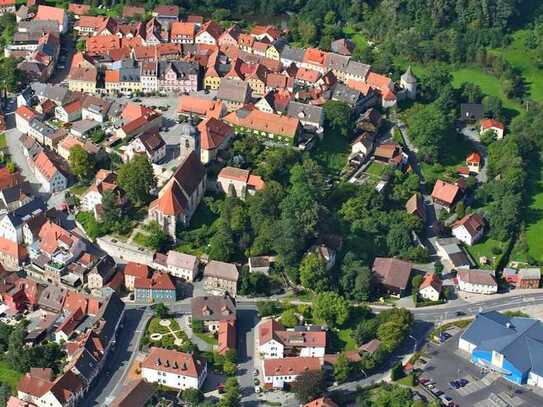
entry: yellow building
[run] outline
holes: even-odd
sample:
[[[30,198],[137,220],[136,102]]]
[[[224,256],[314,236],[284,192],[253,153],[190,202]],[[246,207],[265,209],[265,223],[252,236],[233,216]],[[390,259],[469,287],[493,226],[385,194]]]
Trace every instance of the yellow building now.
[[[70,91],[75,91],[89,93],[96,93],[96,88],[97,70],[93,67],[75,67],[70,70],[68,81],[68,86]]]
[[[210,67],[206,72],[204,79],[204,87],[205,89],[214,90],[218,90],[220,85],[220,77],[216,71],[214,67]]]
[[[268,58],[275,60],[280,60],[280,53],[277,48],[276,48],[272,45],[269,47],[268,47],[265,53],[265,57]]]

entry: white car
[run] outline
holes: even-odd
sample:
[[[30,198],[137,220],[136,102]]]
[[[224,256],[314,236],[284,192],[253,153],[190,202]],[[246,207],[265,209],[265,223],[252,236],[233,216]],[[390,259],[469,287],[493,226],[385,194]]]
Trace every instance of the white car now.
[[[260,386],[255,386],[254,391],[255,389],[255,393],[260,393],[261,391],[261,390]]]

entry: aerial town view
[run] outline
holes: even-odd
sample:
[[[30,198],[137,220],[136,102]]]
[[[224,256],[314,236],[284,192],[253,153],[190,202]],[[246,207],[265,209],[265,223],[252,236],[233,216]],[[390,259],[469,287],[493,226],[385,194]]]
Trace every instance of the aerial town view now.
[[[543,1],[533,0],[111,0],[0,0],[0,407],[257,407],[539,407],[543,404]]]

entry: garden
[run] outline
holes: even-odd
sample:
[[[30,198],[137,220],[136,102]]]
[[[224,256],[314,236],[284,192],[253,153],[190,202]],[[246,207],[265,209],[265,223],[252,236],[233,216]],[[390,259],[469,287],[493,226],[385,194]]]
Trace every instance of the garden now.
[[[141,346],[152,346],[161,347],[169,349],[176,349],[182,351],[187,348],[188,344],[192,345],[185,332],[181,328],[178,322],[172,318],[162,318],[155,315],[149,322],[146,328],[145,334],[142,339]]]

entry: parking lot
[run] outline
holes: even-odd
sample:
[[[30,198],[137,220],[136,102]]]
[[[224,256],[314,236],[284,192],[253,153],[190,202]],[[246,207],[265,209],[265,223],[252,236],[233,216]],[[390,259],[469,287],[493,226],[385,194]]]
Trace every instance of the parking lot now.
[[[469,361],[469,356],[462,351],[458,350],[458,342],[461,332],[453,332],[450,338],[440,345],[429,343],[425,351],[423,373],[420,378],[422,383],[426,381],[425,388],[435,394],[439,391],[443,392],[443,397],[447,396],[449,400],[461,407],[500,407],[543,406],[543,398],[537,394],[528,386],[517,386],[505,380],[495,373],[483,370]]]

